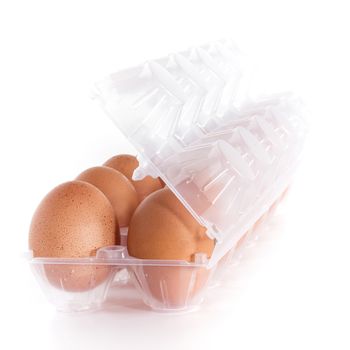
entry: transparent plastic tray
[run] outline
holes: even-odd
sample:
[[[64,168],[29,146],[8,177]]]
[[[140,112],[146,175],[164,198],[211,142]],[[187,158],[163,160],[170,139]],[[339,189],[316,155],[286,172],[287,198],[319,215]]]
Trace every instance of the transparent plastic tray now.
[[[133,179],[140,179],[147,175],[159,176],[200,223],[207,228],[208,237],[215,240],[215,248],[209,260],[199,252],[194,263],[179,261],[137,259],[129,256],[125,246],[106,247],[100,249],[95,258],[73,259],[32,258],[31,265],[40,283],[52,302],[61,310],[78,310],[89,309],[102,305],[114,279],[121,284],[127,282],[138,289],[144,302],[157,311],[184,311],[198,306],[202,300],[208,286],[217,284],[226,267],[237,260],[250,237],[256,233],[256,228],[276,206],[291,182],[300,157],[306,130],[301,102],[292,95],[286,94],[250,99],[242,97],[240,90],[240,80],[244,78],[242,56],[232,44],[225,42],[216,42],[211,44],[170,55],[112,75],[97,84],[97,96],[106,112],[138,151],[139,168],[134,171]],[[90,282],[84,291],[71,291],[71,281],[82,273],[90,276]],[[122,245],[126,240],[126,232],[122,232]]]
[[[242,237],[214,266],[210,267],[204,254],[197,254],[193,263],[174,260],[159,260],[137,259],[129,256],[126,245],[103,247],[97,251],[96,257],[75,259],[53,258],[35,258],[29,257],[30,266],[49,302],[55,305],[56,309],[63,312],[93,311],[100,309],[108,308],[108,295],[115,295],[114,303],[120,303],[123,307],[123,301],[122,297],[126,290],[129,295],[135,290],[145,305],[158,312],[186,312],[196,310],[205,299],[206,294],[213,288],[219,287],[221,281],[228,277],[230,270],[238,265],[245,251],[254,246],[265,227],[284,195],[283,193],[273,206]],[[79,287],[79,278],[84,275],[84,289],[76,289],[72,283],[77,283]],[[127,228],[123,229],[122,237],[127,237]]]

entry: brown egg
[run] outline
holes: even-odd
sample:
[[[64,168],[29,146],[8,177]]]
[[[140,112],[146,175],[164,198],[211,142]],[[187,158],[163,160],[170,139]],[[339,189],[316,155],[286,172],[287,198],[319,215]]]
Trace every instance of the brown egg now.
[[[129,225],[128,238],[128,250],[130,255],[135,257],[147,259],[168,259],[193,261],[195,254],[199,252],[206,253],[210,258],[214,245],[214,241],[208,238],[205,227],[201,226],[168,188],[164,188],[155,192],[145,199],[138,207],[135,212]]]
[[[150,176],[146,176],[144,179],[137,181],[132,180],[132,176],[135,169],[138,167],[139,163],[135,156],[129,155],[118,155],[111,158],[104,163],[104,166],[110,167],[120,172],[126,176],[131,182],[135,188],[138,195],[139,201],[141,201],[150,194],[157,190],[163,188],[165,184],[160,178],[153,178]]]
[[[104,193],[111,203],[115,211],[120,227],[128,226],[132,215],[134,212],[138,204],[137,194],[134,188],[125,176],[120,172],[108,167],[101,166],[88,169],[82,173],[77,178],[77,180],[88,182],[96,187]]]
[[[214,241],[208,238],[205,228],[200,225],[168,188],[164,188],[153,193],[142,202],[136,210],[130,223],[127,244],[129,254],[137,258],[148,259],[180,260],[193,261],[197,253],[204,253],[210,258],[214,247]],[[145,266],[141,269],[133,269],[139,281],[143,281],[145,293],[150,293],[151,297],[171,308],[181,308],[187,305],[202,289],[209,277],[210,271],[205,268],[196,268],[177,266]],[[139,273],[145,274],[147,278],[143,278]]]
[[[77,258],[94,256],[100,247],[118,244],[120,239],[113,208],[106,196],[98,189],[90,184],[78,181],[73,181],[59,185],[46,195],[39,205],[32,219],[29,235],[29,247],[33,252],[34,257]],[[45,264],[45,271],[48,279],[51,283],[59,288],[71,291],[82,291],[92,288],[101,283],[109,276],[110,269],[106,267],[75,265],[55,265]]]

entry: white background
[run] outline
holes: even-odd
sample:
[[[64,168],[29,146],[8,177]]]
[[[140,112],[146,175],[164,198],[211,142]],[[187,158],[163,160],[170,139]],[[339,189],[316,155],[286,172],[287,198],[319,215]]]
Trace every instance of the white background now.
[[[348,1],[185,1],[34,1],[13,1],[0,1],[0,152],[1,288],[0,292],[1,348],[60,349],[194,349],[271,349],[324,348],[345,349],[350,347],[350,239],[349,216],[350,90],[349,11],[346,6]],[[267,90],[291,88],[303,97],[310,110],[310,132],[303,163],[281,214],[274,219],[273,227],[219,288],[211,291],[200,312],[183,315],[167,315],[150,312],[136,300],[120,305],[117,297],[110,302],[110,307],[101,313],[72,315],[58,314],[46,301],[21,255],[27,248],[27,233],[32,213],[43,196],[57,184],[72,179],[84,169],[101,163],[114,154],[133,151],[110,121],[89,97],[89,91],[95,81],[114,71],[194,45],[222,37],[231,37],[245,53],[259,65]]]

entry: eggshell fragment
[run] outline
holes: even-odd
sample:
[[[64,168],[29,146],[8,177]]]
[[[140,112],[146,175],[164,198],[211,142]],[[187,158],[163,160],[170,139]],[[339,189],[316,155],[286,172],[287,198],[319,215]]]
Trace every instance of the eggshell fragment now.
[[[100,190],[88,183],[79,181],[73,181],[59,185],[46,195],[39,205],[32,219],[29,235],[29,247],[33,252],[34,257],[75,258],[94,256],[100,247],[118,244],[120,239],[119,230],[115,220],[114,210],[108,199]],[[62,289],[72,291],[82,291],[93,288],[104,281],[108,276],[111,270],[107,267],[100,267],[85,265],[45,264],[44,266],[47,278],[54,285]]]
[[[124,155],[118,155],[111,158],[104,163],[104,166],[110,167],[120,172],[126,176],[133,185],[138,195],[139,201],[141,201],[145,198],[150,194],[159,189],[163,188],[165,184],[160,178],[153,178],[150,176],[146,176],[144,179],[136,181],[132,179],[133,172],[139,165],[139,163],[135,156],[123,154]]]
[[[197,253],[204,253],[210,258],[215,242],[207,237],[205,228],[199,224],[169,189],[165,188],[153,193],[142,202],[135,212],[130,223],[127,243],[129,254],[135,257],[145,259],[183,260],[193,262]],[[183,308],[202,291],[203,287],[207,282],[211,272],[204,267],[168,266],[145,266],[141,268],[137,267],[133,270],[145,293],[152,298],[171,308]]]
[[[120,227],[128,226],[130,219],[138,204],[137,194],[133,186],[123,174],[111,168],[103,166],[89,168],[77,177],[77,180],[88,182],[96,187],[104,193],[111,203],[114,209]]]

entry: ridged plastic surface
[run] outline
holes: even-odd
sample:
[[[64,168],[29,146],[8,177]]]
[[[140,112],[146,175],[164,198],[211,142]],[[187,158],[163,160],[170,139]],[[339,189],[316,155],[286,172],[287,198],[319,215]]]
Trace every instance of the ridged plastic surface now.
[[[56,306],[57,310],[65,312],[75,312],[102,309],[108,304],[108,296],[114,294],[117,298],[112,302],[123,306],[122,293],[133,294],[134,290],[139,291],[139,296],[147,306],[156,311],[163,312],[187,312],[198,308],[211,288],[220,286],[220,281],[230,277],[228,272],[238,264],[245,251],[253,246],[259,237],[264,231],[264,227],[273,213],[283,194],[276,202],[242,237],[214,266],[210,267],[206,258],[203,254],[198,254],[195,262],[160,260],[137,259],[128,255],[127,246],[114,246],[101,248],[97,253],[96,257],[75,259],[53,258],[30,258],[30,266],[49,302]],[[86,281],[84,285],[84,290],[71,290],[72,279],[85,271],[89,272],[90,287],[86,288]],[[104,271],[104,279],[99,278],[100,270]],[[126,229],[122,235],[127,236]]]
[[[134,173],[134,179],[140,179],[147,175],[161,177],[198,221],[207,228],[207,234],[217,242],[209,265],[213,266],[269,207],[290,183],[300,155],[305,132],[301,102],[291,95],[283,94],[253,101],[240,98],[239,104],[235,99],[241,75],[241,56],[234,47],[224,42],[217,42],[210,45],[196,48],[153,61],[148,62],[143,65],[114,74],[98,84],[98,95],[106,112],[139,151],[140,166]]]

